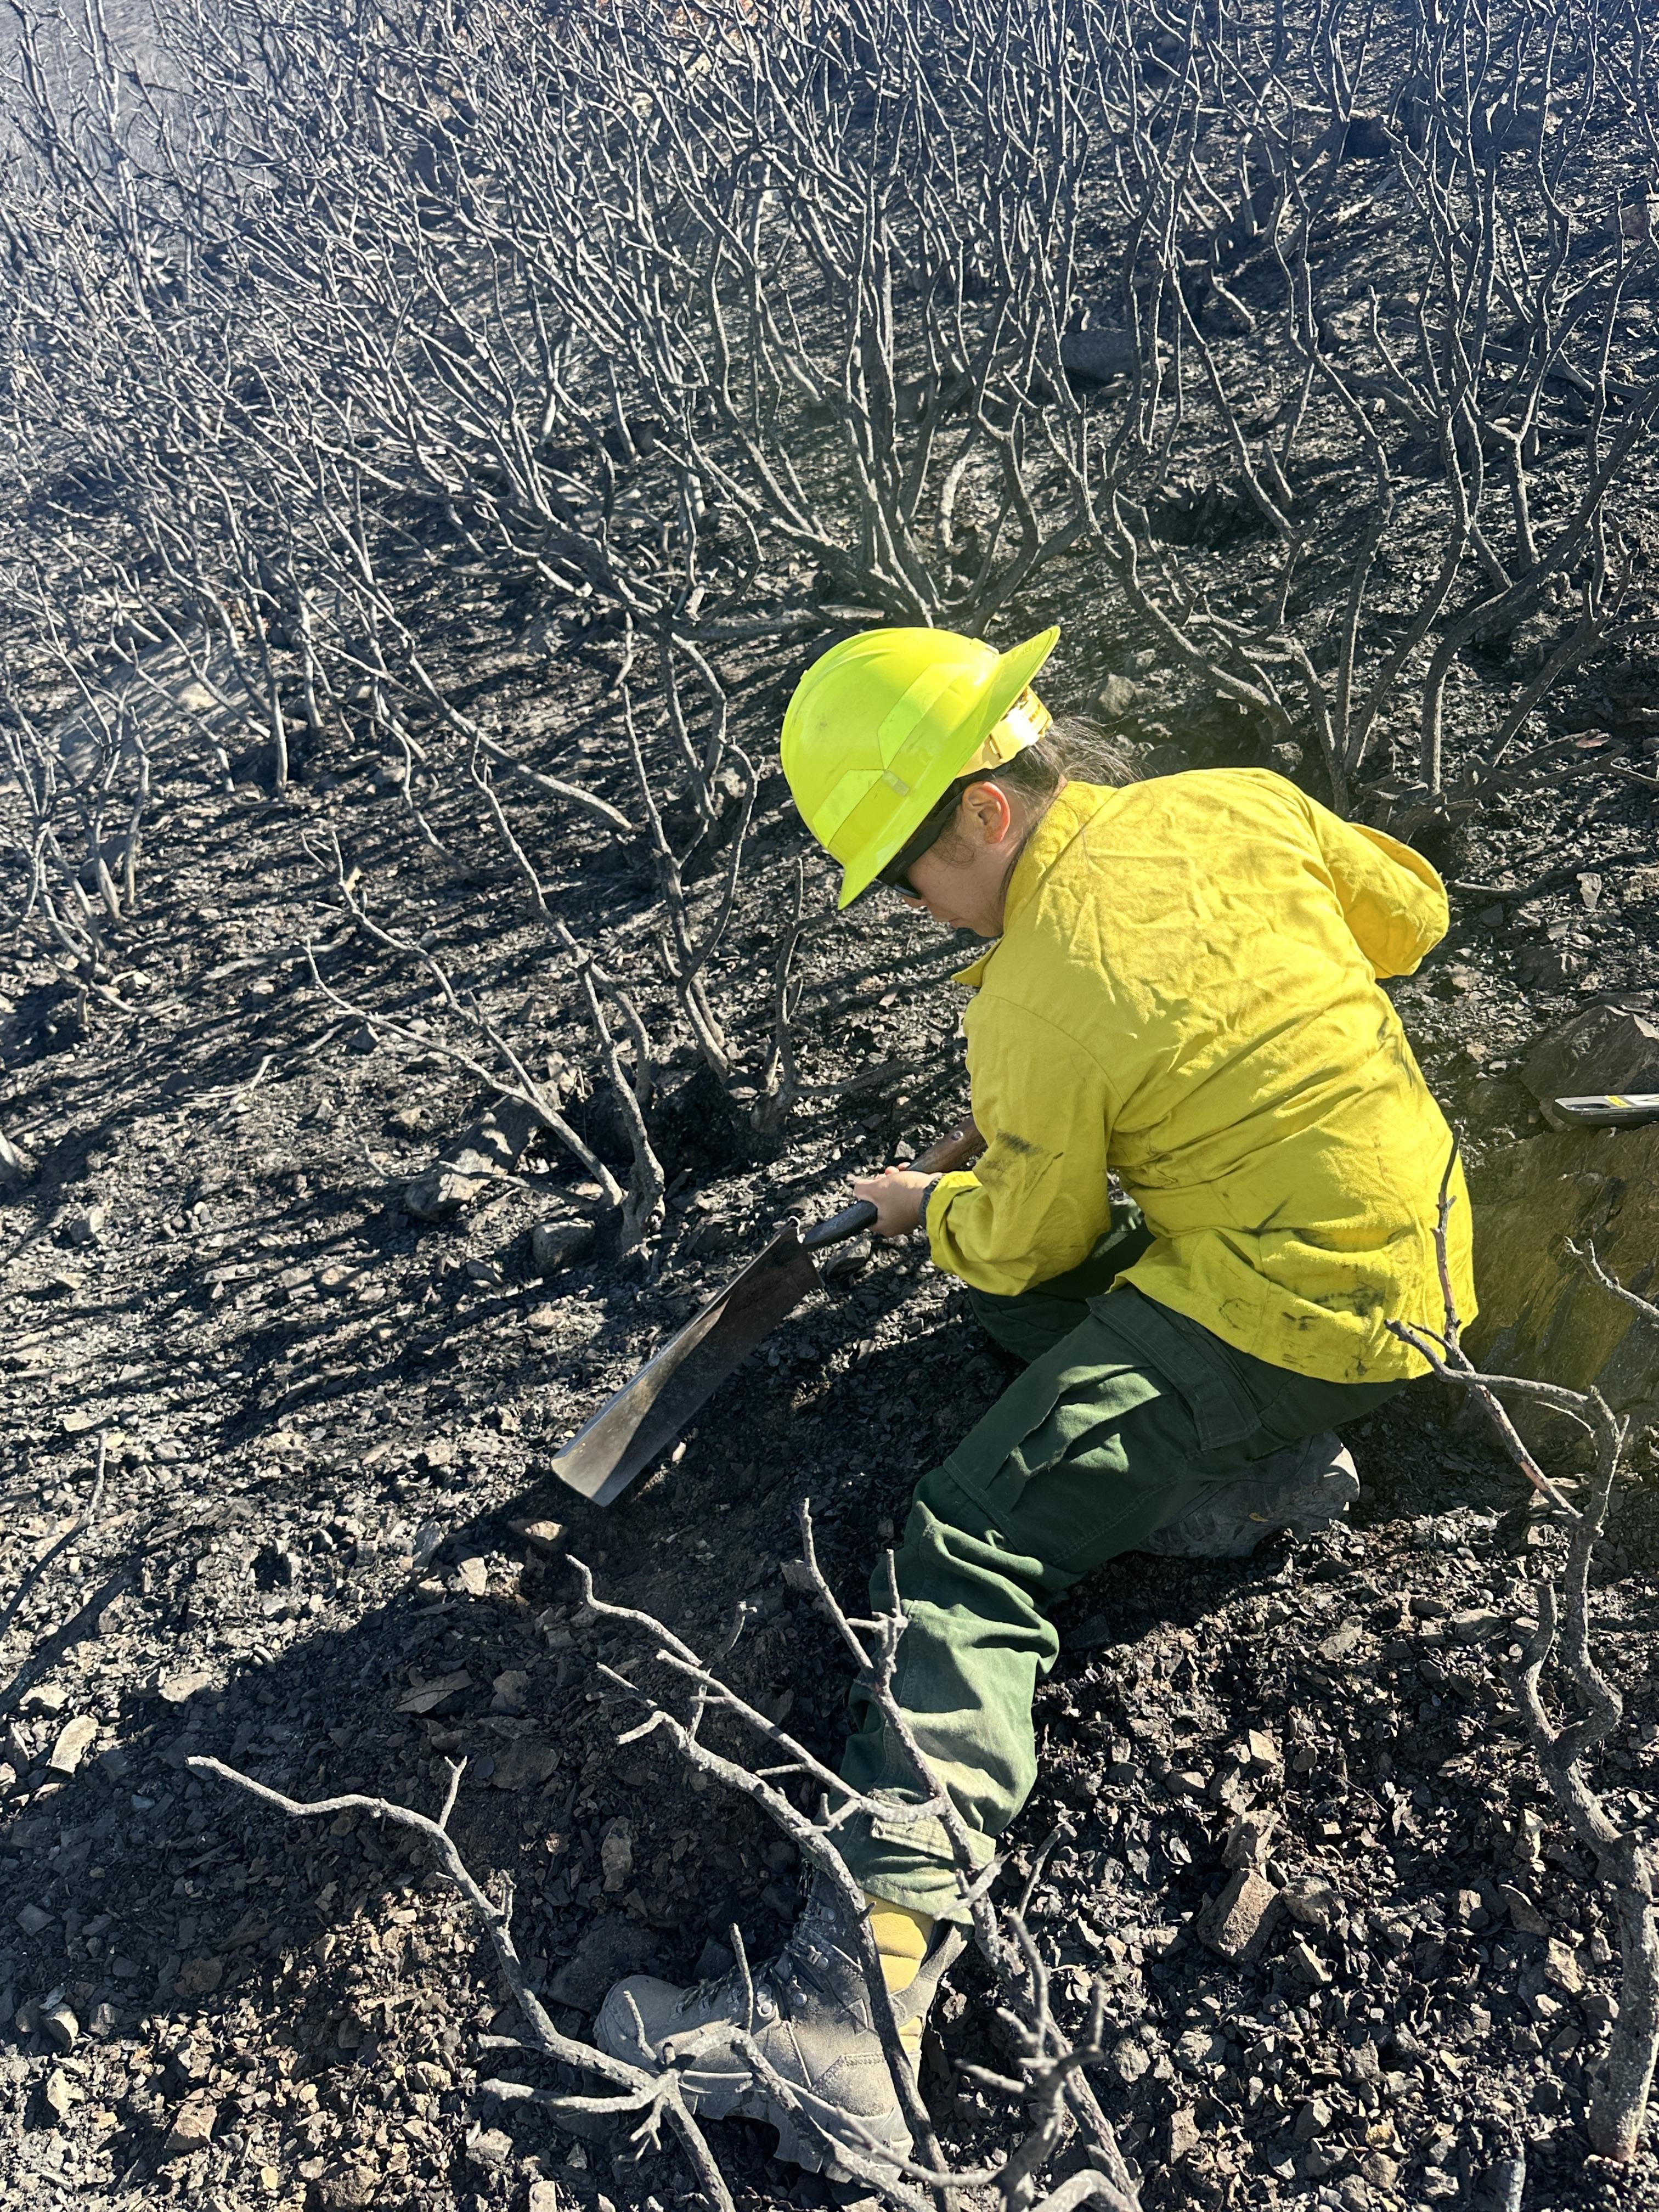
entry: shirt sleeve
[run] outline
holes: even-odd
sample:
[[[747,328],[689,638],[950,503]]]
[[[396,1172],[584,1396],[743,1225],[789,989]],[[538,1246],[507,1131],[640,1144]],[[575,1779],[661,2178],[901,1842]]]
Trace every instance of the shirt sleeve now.
[[[1112,1109],[1103,1071],[1093,1057],[1042,1017],[1012,1002],[981,994],[969,1024],[969,1065],[974,1117],[988,1142],[975,1169],[940,1177],[927,1202],[926,1224],[932,1255],[938,1266],[983,1291],[1012,1296],[1082,1262],[1110,1222],[1107,1158]]]
[[[1409,975],[1447,932],[1449,918],[1446,886],[1432,866],[1412,848],[1380,830],[1344,820],[1310,799],[1306,802],[1322,860],[1329,874],[1351,932],[1379,978]]]

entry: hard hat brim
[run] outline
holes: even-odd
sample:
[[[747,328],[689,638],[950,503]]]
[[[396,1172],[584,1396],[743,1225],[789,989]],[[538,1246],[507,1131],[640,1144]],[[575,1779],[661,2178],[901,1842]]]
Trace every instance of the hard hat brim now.
[[[949,787],[963,771],[996,726],[1030,684],[1052,653],[1060,631],[1054,625],[1000,656],[976,714],[940,749],[924,775],[915,784],[902,812],[878,842],[844,872],[837,903],[842,910],[863,894],[906,843]]]

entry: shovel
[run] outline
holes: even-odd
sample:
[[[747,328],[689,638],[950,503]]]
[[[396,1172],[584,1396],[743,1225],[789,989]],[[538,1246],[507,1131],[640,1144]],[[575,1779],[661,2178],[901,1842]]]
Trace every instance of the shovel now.
[[[629,1382],[607,1401],[552,1462],[553,1472],[568,1486],[601,1506],[612,1504],[747,1356],[821,1280],[813,1254],[869,1230],[878,1218],[875,1206],[861,1200],[805,1231],[793,1220],[739,1275],[694,1316]],[[965,1164],[984,1149],[984,1139],[970,1118],[914,1161],[914,1170],[930,1175],[948,1173]]]

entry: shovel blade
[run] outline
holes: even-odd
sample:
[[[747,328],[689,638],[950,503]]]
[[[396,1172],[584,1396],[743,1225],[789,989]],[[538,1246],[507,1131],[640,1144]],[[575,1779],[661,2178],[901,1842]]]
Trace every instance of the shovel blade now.
[[[609,1505],[678,1434],[720,1383],[819,1281],[816,1267],[793,1224],[674,1337],[592,1418],[552,1462],[552,1470],[565,1484],[600,1505]]]

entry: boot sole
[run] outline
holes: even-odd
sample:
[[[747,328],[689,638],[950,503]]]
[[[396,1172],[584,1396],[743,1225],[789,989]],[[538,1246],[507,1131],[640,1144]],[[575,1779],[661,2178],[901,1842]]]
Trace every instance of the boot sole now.
[[[799,2121],[763,2091],[740,2087],[722,2076],[702,2076],[690,2068],[681,2075],[688,2103],[697,2117],[715,2119],[744,2118],[772,2126],[778,2138],[775,2156],[814,2173],[828,2171],[831,2179],[853,2179],[852,2171],[840,2164],[834,2139],[836,2108],[824,2105],[823,2123],[830,2139],[818,2134],[811,2124]],[[872,2136],[897,2156],[908,2156],[913,2141],[895,2105],[891,2126],[873,2116],[860,2116]],[[860,2141],[849,2141],[845,2148],[861,2158],[875,2155]],[[809,2109],[815,2100],[808,2091],[799,2092]]]

